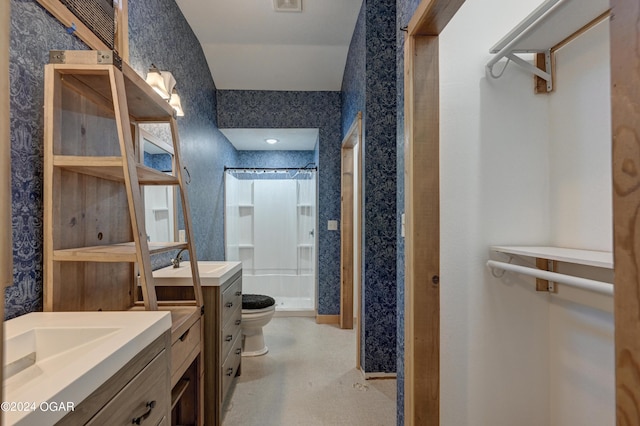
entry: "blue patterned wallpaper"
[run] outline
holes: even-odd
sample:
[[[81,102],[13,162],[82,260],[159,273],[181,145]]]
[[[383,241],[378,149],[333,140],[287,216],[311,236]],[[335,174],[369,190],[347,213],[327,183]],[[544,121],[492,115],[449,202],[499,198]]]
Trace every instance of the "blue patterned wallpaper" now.
[[[265,167],[269,168],[288,167],[304,167],[311,163],[315,163],[315,151],[294,151],[264,150],[248,151],[238,151],[238,158],[237,167]]]
[[[143,162],[145,166],[164,172],[172,172],[172,155],[167,153],[165,154],[150,154],[144,151],[144,157]]]
[[[14,285],[5,288],[5,319],[11,318],[42,309],[43,261],[43,212],[42,208],[43,192],[43,130],[44,66],[48,61],[49,50],[60,49],[86,49],[85,45],[76,38],[66,32],[64,27],[47,13],[34,0],[11,0],[10,81],[10,116],[12,179],[12,218]]]
[[[363,110],[364,146],[363,153],[364,223],[363,284],[362,299],[363,313],[362,324],[364,332],[361,336],[361,362],[366,372],[395,372],[397,367],[396,348],[397,344],[396,301],[397,296],[396,255],[397,236],[396,191],[396,65],[395,36],[396,6],[393,0],[369,0],[364,2],[352,40],[343,79],[342,127],[344,135],[353,121],[358,110]]]
[[[318,315],[338,315],[340,308],[340,232],[328,231],[324,225],[327,221],[340,218],[340,148],[341,144],[340,117],[340,92],[240,91],[224,91],[218,91],[218,125],[223,128],[319,128],[319,144],[316,164],[318,165],[318,219],[319,223],[318,244]]]
[[[199,43],[187,24],[174,0],[129,1],[130,43],[131,66],[144,76],[152,61],[163,70],[171,70],[176,77],[186,116],[178,119],[183,164],[189,168],[193,182],[188,188],[195,233],[197,257],[204,260],[224,260],[223,227],[223,165],[235,165],[237,158],[235,149],[219,131],[216,125],[216,97],[215,87]],[[64,27],[50,15],[34,0],[11,0],[10,99],[13,217],[14,285],[5,289],[5,319],[42,309],[43,259],[42,235],[43,139],[43,120],[44,66],[48,61],[48,50],[85,49],[84,44],[66,32]],[[159,267],[168,264],[168,257],[152,259],[153,265]]]

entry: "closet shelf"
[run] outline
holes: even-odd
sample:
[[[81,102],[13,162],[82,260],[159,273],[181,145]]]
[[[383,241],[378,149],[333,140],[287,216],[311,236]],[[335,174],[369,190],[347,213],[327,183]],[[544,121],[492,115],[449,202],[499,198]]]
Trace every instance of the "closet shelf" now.
[[[82,156],[55,155],[53,161],[54,166],[78,173],[119,182],[125,182],[123,163],[122,157]],[[179,182],[177,177],[153,169],[140,164],[136,164],[136,169],[138,177],[139,183],[143,185],[178,185]]]
[[[612,252],[597,251],[545,246],[492,246],[490,250],[507,254],[524,256],[536,258],[596,267],[609,269],[613,269],[613,256]]]
[[[606,282],[584,278],[577,276],[554,272],[554,261],[609,269],[613,269],[613,257],[611,252],[607,252],[543,246],[492,246],[491,251],[507,254],[536,258],[536,268],[493,260],[487,260],[487,266],[492,269],[494,276],[500,277],[494,273],[496,269],[536,277],[536,290],[541,291],[555,292],[554,283],[559,283],[607,295],[613,295],[613,284]]]
[[[488,73],[494,78],[499,78],[502,74],[496,75],[493,69],[495,64],[502,59],[506,58],[546,81],[547,93],[553,89],[553,52],[580,34],[584,32],[609,16],[609,0],[546,0],[489,50],[495,56],[487,64]],[[544,70],[515,55],[522,53],[531,53],[544,54],[545,59]]]
[[[67,249],[53,250],[53,261],[59,261],[94,262],[134,262],[137,260],[136,255],[136,247],[134,242],[114,244]],[[157,254],[169,251],[182,249],[188,247],[187,243],[181,242],[166,242],[160,243],[148,242],[149,254]]]

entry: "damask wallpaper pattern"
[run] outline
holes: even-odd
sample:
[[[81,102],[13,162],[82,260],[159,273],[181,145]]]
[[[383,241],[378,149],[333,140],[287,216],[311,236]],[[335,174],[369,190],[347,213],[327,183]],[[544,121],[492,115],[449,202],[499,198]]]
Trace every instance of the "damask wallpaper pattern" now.
[[[349,128],[358,111],[363,110],[364,143],[363,178],[364,197],[363,288],[361,299],[363,310],[362,326],[365,332],[361,336],[361,362],[366,372],[396,372],[396,299],[397,295],[396,274],[397,217],[396,212],[396,109],[395,2],[388,0],[369,0],[364,2],[353,36],[343,79],[342,125],[343,133]]]
[[[42,309],[43,261],[43,131],[44,65],[49,61],[49,49],[86,49],[85,45],[75,37],[67,33],[62,25],[48,14],[34,0],[11,0],[10,81],[10,111],[12,182],[12,221],[14,276],[14,285],[5,288],[5,319],[11,318]]]
[[[241,91],[221,90],[218,94],[218,123],[221,128],[319,128],[318,161],[318,219],[319,223],[318,242],[318,315],[338,315],[340,308],[340,232],[328,231],[326,226],[327,220],[340,219],[340,145],[341,141],[340,122],[340,92]]]
[[[238,158],[237,167],[254,167],[259,168],[263,167],[272,168],[276,168],[280,167],[287,168],[291,167],[294,168],[300,167],[301,168],[311,164],[315,164],[315,151],[296,151],[262,150],[250,151],[246,150],[244,151],[238,151]]]

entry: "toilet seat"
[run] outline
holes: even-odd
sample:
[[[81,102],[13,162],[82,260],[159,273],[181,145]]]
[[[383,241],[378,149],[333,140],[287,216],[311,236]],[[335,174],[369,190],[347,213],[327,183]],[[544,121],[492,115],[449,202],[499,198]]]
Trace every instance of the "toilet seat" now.
[[[257,312],[271,307],[275,305],[275,299],[269,296],[256,294],[242,294],[242,310],[249,310]]]

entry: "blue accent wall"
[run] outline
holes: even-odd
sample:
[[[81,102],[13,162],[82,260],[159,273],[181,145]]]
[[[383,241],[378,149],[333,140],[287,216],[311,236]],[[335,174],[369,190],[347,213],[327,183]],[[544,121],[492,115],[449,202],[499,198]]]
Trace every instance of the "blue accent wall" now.
[[[361,363],[366,372],[396,372],[397,364],[396,348],[397,344],[396,302],[397,224],[396,113],[397,109],[396,76],[396,3],[391,0],[364,0],[351,43],[343,78],[342,131],[344,137],[359,110],[363,112],[363,168],[362,185],[364,193],[363,220],[363,285],[361,297],[362,314]]]
[[[188,189],[198,258],[205,260],[224,260],[223,228],[223,166],[237,163],[237,152],[219,131],[216,124],[216,90],[199,42],[186,22],[174,0],[147,0],[129,2],[130,44],[130,65],[144,77],[152,61],[161,69],[172,71],[178,82],[178,88],[186,115],[178,120],[183,165],[188,167],[192,179]],[[85,45],[72,35],[34,0],[11,0],[10,91],[10,110],[11,130],[14,284],[5,290],[5,319],[36,311],[42,310],[43,262],[43,193],[43,126],[44,66],[48,61],[48,50],[86,49]],[[167,265],[167,259],[152,259],[155,267]]]
[[[259,168],[263,167],[270,168],[302,168],[311,163],[315,163],[315,151],[281,151],[261,150],[259,151],[238,151],[238,158],[237,167],[252,167]]]
[[[319,128],[318,161],[318,218],[319,222],[318,243],[318,315],[338,315],[340,310],[340,233],[335,231],[327,231],[326,221],[340,218],[340,153],[341,139],[340,122],[341,97],[339,92],[298,92],[276,91],[231,91],[220,90],[218,94],[218,123],[221,128]]]

